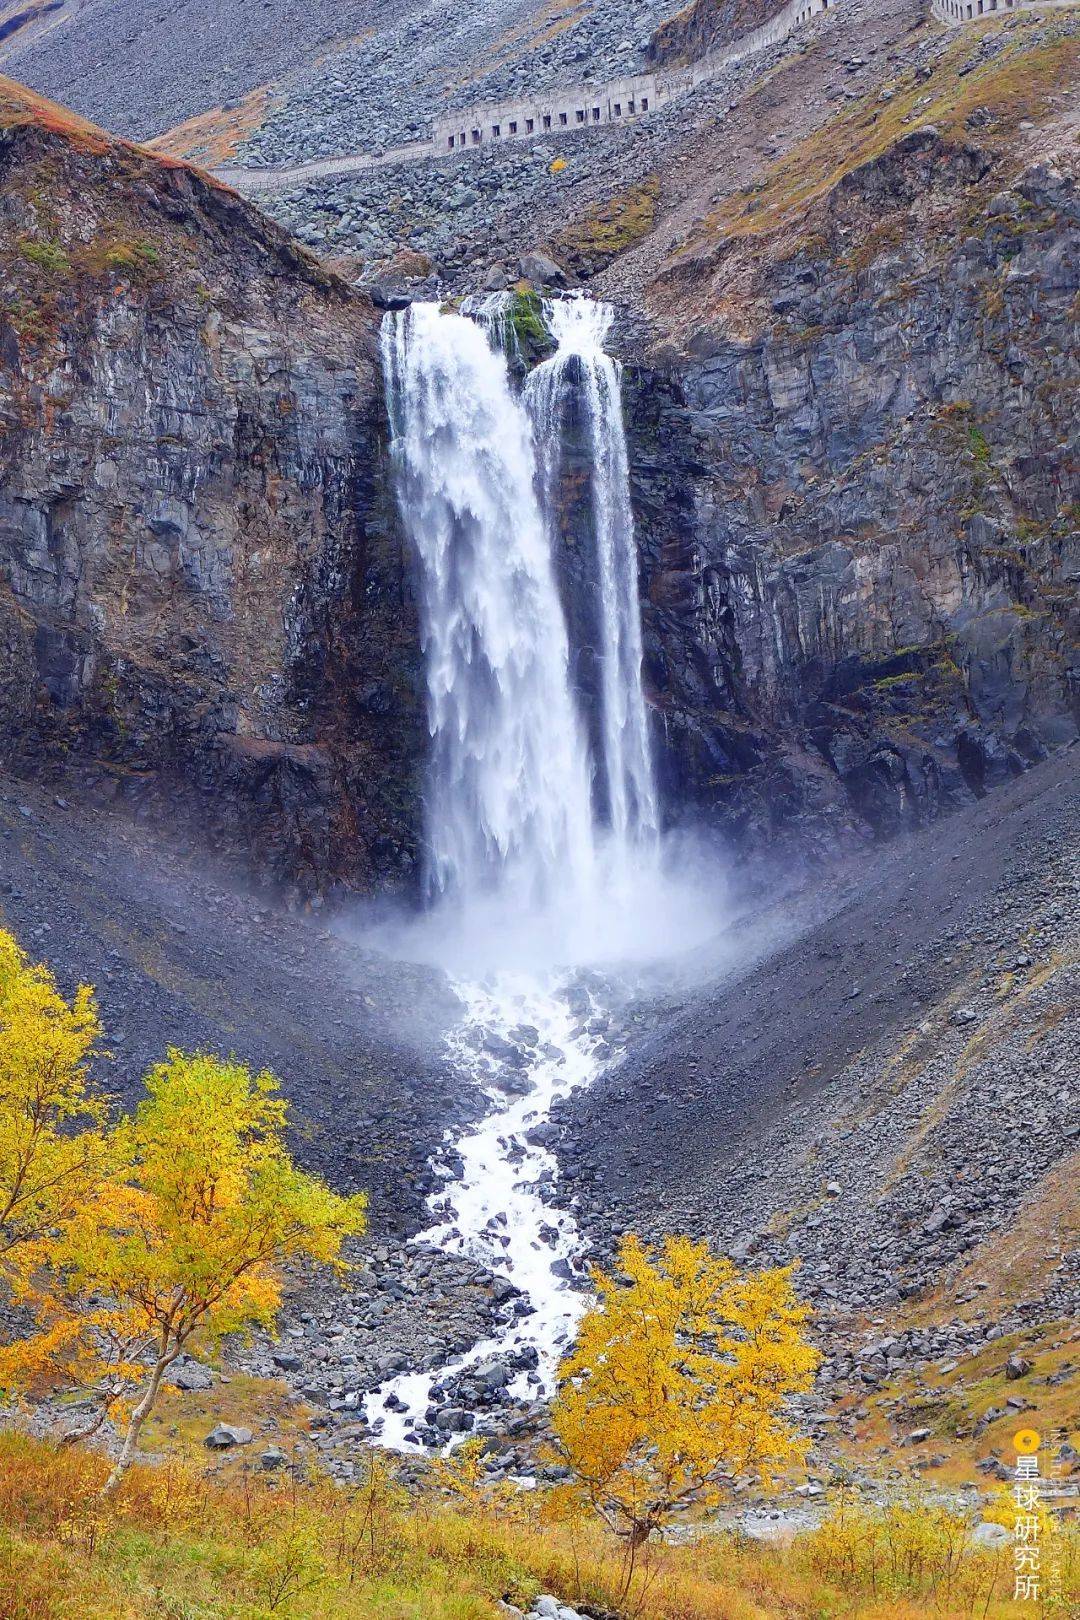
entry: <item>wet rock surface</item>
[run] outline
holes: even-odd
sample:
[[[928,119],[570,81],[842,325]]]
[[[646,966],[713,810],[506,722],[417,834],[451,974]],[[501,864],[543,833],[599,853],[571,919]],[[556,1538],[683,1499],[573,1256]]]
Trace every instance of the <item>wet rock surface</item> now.
[[[868,30],[857,61],[827,15],[774,60],[768,52],[623,136],[606,129],[580,137],[564,173],[552,176],[547,146],[327,183],[271,203],[287,222],[368,272],[408,245],[408,273],[379,286],[380,304],[508,278],[545,260],[630,302],[620,328],[644,604],[647,685],[669,814],[693,813],[750,848],[816,849],[887,836],[977,798],[1075,734],[1075,421],[1076,188],[1067,169],[1002,159],[991,114],[958,141],[922,129],[848,176],[777,249],[703,246],[665,268],[680,212],[706,207],[700,176],[716,158],[714,202],[749,183],[849,96],[913,73],[933,86],[948,44],[940,32],[912,37],[913,0],[851,1],[850,18]],[[424,737],[412,580],[395,513],[372,342],[378,313],[273,236],[311,311],[302,343],[285,332],[288,275],[240,284],[220,241],[225,229],[243,264],[264,230],[241,205],[146,164],[132,222],[158,242],[161,211],[205,232],[202,281],[221,320],[222,376],[215,375],[199,286],[132,277],[104,326],[99,291],[83,278],[52,355],[15,333],[33,367],[35,426],[9,438],[11,616],[6,651],[8,721],[21,757],[75,771],[79,792],[142,802],[164,817],[188,814],[273,881],[312,890],[415,884]],[[655,180],[657,219],[640,246],[568,248],[566,218]],[[84,467],[113,465],[91,413],[49,411],[67,366],[87,365],[93,400],[119,389],[138,445],[119,453],[112,492]],[[590,538],[567,491],[564,566],[572,622]],[[96,209],[99,231],[133,178],[121,165]],[[112,530],[134,551],[134,587],[122,592]],[[1065,15],[1021,35],[1035,49],[1077,24]],[[136,354],[122,340],[146,315],[148,336]],[[769,134],[795,96],[801,122]],[[166,331],[165,288],[186,317]],[[977,46],[993,61],[1015,30]],[[11,233],[25,229],[25,205],[12,196]],[[33,297],[55,296],[39,269]],[[580,689],[593,682],[583,641]],[[76,309],[98,324],[80,336]]]
[[[916,128],[850,175],[790,228],[694,247],[694,230],[740,185],[756,208],[772,163],[838,106],[912,81],[938,87],[950,69],[945,35],[910,36],[911,14],[898,4],[855,16],[866,41],[857,59],[819,18],[818,32],[775,53],[745,64],[634,130],[591,132],[567,150],[568,169],[552,176],[547,146],[463,157],[462,166],[417,166],[317,184],[269,205],[319,246],[393,264],[400,220],[428,255],[426,274],[400,283],[405,296],[499,280],[538,239],[558,244],[567,214],[588,215],[617,184],[642,207],[648,234],[637,248],[613,214],[616,258],[561,235],[563,267],[629,304],[618,336],[629,362],[624,387],[642,568],[647,681],[669,805],[692,809],[752,845],[810,846],[885,837],[975,799],[1075,735],[1075,420],[1076,181],[1069,161],[1024,160],[1024,140],[1004,140],[1001,111],[972,115],[959,134]],[[1046,49],[1079,25],[1068,17],[972,42],[964,73],[993,65],[1007,48]],[[563,530],[570,619],[580,612],[581,559],[590,547],[567,479]],[[768,133],[794,99],[801,123]],[[716,169],[710,193],[695,176]]]
[[[664,725],[668,798],[744,831],[753,842],[848,828],[880,838],[976,798],[1077,734],[1071,670],[1075,658],[1078,549],[1075,496],[1074,332],[1080,205],[1074,176],[1044,163],[1020,175],[993,211],[952,244],[937,243],[922,210],[966,214],[995,187],[989,156],[924,129],[849,176],[801,229],[814,246],[785,245],[777,260],[733,242],[712,260],[671,272],[668,290],[684,313],[715,301],[716,325],[682,329],[690,351],[660,381],[651,369],[631,370],[626,384],[643,573],[647,684]],[[882,253],[852,245],[873,230],[892,244]],[[747,321],[762,328],[747,342],[732,331]]]

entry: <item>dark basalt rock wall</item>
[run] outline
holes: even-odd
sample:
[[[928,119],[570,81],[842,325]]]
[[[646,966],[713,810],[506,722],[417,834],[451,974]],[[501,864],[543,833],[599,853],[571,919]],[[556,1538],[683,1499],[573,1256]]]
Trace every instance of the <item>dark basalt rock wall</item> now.
[[[0,137],[0,690],[0,736],[9,761],[78,791],[121,797],[171,823],[188,816],[216,849],[237,854],[262,877],[309,891],[336,883],[362,889],[410,880],[416,845],[416,776],[423,751],[418,640],[406,558],[388,488],[375,311],[246,205],[184,169],[155,163],[123,146],[56,131],[30,119]]]
[[[1080,481],[1076,415],[1080,258],[1076,185],[1056,170],[1036,170],[990,201],[965,230],[950,220],[937,242],[905,225],[903,210],[943,185],[971,211],[978,158],[947,153],[930,134],[848,178],[812,239],[748,276],[737,246],[678,274],[672,296],[695,299],[705,319],[684,333],[684,349],[626,374],[646,628],[646,677],[662,747],[668,804],[700,813],[756,843],[889,833],[980,793],[1076,736]],[[737,316],[719,307],[729,278],[740,290]],[[877,214],[879,236],[864,235],[868,198]],[[749,333],[736,330],[751,303],[760,318]]]

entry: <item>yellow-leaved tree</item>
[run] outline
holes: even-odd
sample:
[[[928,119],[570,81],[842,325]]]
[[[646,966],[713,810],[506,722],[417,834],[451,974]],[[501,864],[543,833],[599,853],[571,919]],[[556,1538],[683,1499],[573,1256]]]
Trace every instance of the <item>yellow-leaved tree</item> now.
[[[174,1050],[146,1076],[147,1097],[113,1134],[115,1176],[102,1198],[71,1221],[45,1256],[45,1268],[26,1288],[26,1302],[36,1315],[43,1344],[62,1377],[81,1361],[83,1378],[92,1368],[145,1384],[129,1416],[119,1456],[105,1489],[114,1490],[132,1460],[142,1426],[155,1404],[164,1374],[181,1353],[214,1344],[225,1334],[273,1324],[280,1299],[280,1263],[300,1254],[343,1271],[342,1240],[366,1230],[365,1196],[342,1197],[292,1163],[284,1138],[288,1109],[273,1077],[205,1054],[188,1055]]]
[[[60,993],[47,968],[32,964],[10,933],[0,930],[0,1274],[9,1280],[33,1262],[30,1251],[92,1199],[106,1169],[105,1102],[89,1085],[86,1066],[101,1035],[93,990],[81,985],[69,1003]]]
[[[744,1273],[702,1244],[680,1236],[667,1237],[658,1253],[628,1235],[618,1250],[618,1274],[593,1273],[600,1302],[583,1317],[575,1349],[561,1364],[552,1418],[557,1447],[587,1501],[629,1548],[627,1585],[632,1575],[634,1553],[656,1532],[689,1507],[713,1508],[722,1497],[724,1477],[752,1471],[766,1483],[781,1468],[804,1457],[806,1447],[783,1416],[786,1397],[809,1388],[821,1356],[803,1336],[808,1313],[792,1291],[791,1267]]]

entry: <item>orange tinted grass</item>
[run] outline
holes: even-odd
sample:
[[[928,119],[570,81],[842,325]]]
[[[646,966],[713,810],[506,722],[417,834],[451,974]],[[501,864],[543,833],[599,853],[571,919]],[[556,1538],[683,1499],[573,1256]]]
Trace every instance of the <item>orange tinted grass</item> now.
[[[178,157],[114,136],[66,107],[34,92],[12,79],[0,74],[0,128],[36,127],[63,138],[79,150],[95,156],[102,156],[110,152],[130,154],[133,158],[171,170],[184,169],[199,173],[202,179],[219,191],[231,190],[215,179],[213,175]]]
[[[949,1552],[964,1533],[965,1517],[914,1502],[885,1511],[849,1506],[843,1516],[792,1542],[763,1545],[726,1534],[707,1535],[685,1546],[652,1545],[646,1565],[624,1593],[621,1549],[594,1521],[569,1519],[539,1492],[496,1504],[479,1497],[450,1497],[432,1486],[412,1497],[385,1480],[377,1491],[253,1474],[225,1485],[186,1465],[133,1466],[115,1499],[103,1503],[97,1494],[109,1468],[105,1458],[77,1447],[56,1447],[8,1430],[0,1433],[0,1616],[14,1620],[265,1620],[271,1609],[291,1620],[501,1620],[503,1598],[526,1610],[540,1590],[611,1620],[972,1620],[1029,1620],[1025,1605],[1011,1602],[1011,1561]],[[281,1605],[266,1603],[267,1584],[291,1578],[296,1580]],[[1066,1599],[1073,1593],[1075,1557],[1063,1542]]]
[[[34,92],[6,76],[0,75],[0,126],[9,128],[24,125],[35,125],[75,141],[85,149],[100,155],[121,143],[94,124],[64,106]]]

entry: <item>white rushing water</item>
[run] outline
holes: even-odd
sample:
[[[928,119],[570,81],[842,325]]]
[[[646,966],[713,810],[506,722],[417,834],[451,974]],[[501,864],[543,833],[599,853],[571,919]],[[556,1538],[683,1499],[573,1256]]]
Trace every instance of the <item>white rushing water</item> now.
[[[549,901],[553,883],[584,891],[591,885],[593,853],[589,771],[582,729],[569,686],[567,634],[536,490],[531,430],[526,412],[511,390],[506,364],[475,322],[432,305],[415,305],[385,322],[383,349],[404,519],[421,564],[423,637],[432,746],[428,772],[427,837],[431,897],[449,895],[461,906],[493,893],[512,906],[535,910]]]
[[[591,465],[592,508],[595,536],[602,701],[603,772],[610,826],[617,859],[628,860],[654,847],[659,833],[659,816],[641,679],[642,641],[637,582],[637,556],[630,496],[628,460],[621,404],[621,371],[603,347],[613,319],[612,306],[582,298],[549,301],[544,307],[546,322],[557,343],[557,353],[534,370],[527,381],[527,397],[536,422],[536,440],[544,447],[545,483],[557,475],[564,413],[578,405],[584,412]]]
[[[598,1043],[573,1008],[568,975],[502,972],[481,983],[458,982],[464,1014],[450,1041],[449,1057],[462,1075],[482,1089],[488,1110],[481,1122],[448,1142],[446,1158],[436,1163],[445,1185],[429,1202],[435,1223],[413,1241],[477,1261],[518,1288],[529,1312],[519,1316],[512,1301],[504,1308],[501,1328],[437,1371],[407,1373],[387,1381],[366,1403],[366,1415],[382,1443],[402,1450],[417,1443],[415,1431],[432,1405],[433,1386],[445,1387],[467,1369],[494,1362],[513,1372],[508,1393],[525,1400],[552,1393],[554,1369],[573,1337],[585,1300],[575,1283],[583,1274],[580,1238],[571,1214],[548,1201],[558,1173],[553,1153],[529,1134],[545,1123],[555,1100],[592,1081],[599,1067]]]
[[[584,1308],[582,1243],[571,1212],[552,1202],[558,1168],[542,1129],[556,1100],[593,1080],[605,1058],[603,1010],[577,977],[580,965],[659,954],[662,932],[688,943],[688,913],[669,915],[671,896],[661,870],[657,803],[641,677],[642,646],[619,371],[603,348],[612,312],[581,298],[544,306],[557,353],[533,372],[522,395],[515,392],[503,346],[510,347],[505,307],[487,302],[475,320],[425,304],[385,317],[383,352],[401,511],[419,563],[431,749],[426,804],[428,914],[404,947],[448,966],[463,1011],[449,1042],[450,1062],[485,1101],[481,1122],[450,1138],[436,1167],[443,1184],[430,1202],[432,1225],[414,1241],[476,1260],[522,1292],[506,1304],[497,1332],[444,1368],[393,1377],[366,1399],[366,1417],[382,1443],[402,1447],[433,1437],[427,1414],[461,1371],[494,1360],[510,1365],[512,1395],[551,1393],[555,1369]],[[564,412],[584,411],[589,449],[601,671],[601,760],[593,761],[570,675],[570,651],[553,558],[553,528],[546,516],[558,474]],[[594,771],[604,787],[594,807]]]

